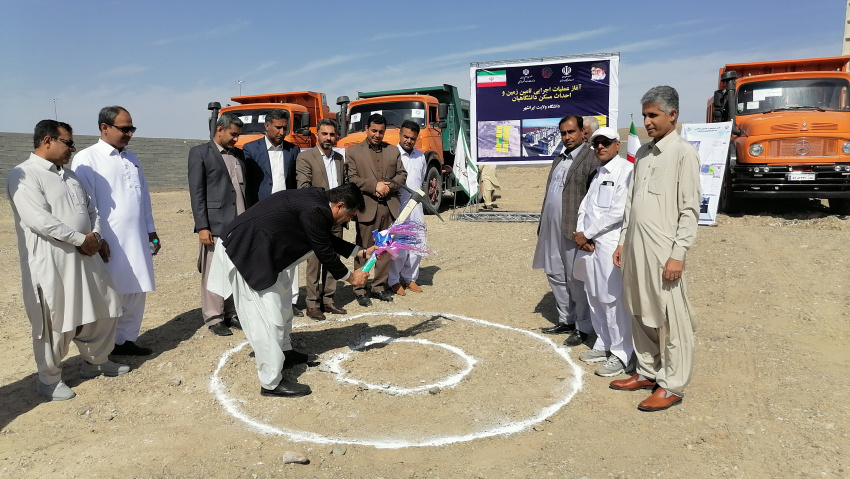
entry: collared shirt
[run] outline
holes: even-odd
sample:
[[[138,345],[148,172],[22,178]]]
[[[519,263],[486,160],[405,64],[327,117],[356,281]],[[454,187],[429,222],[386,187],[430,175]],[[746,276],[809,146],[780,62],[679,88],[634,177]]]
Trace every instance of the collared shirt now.
[[[317,146],[316,147],[322,158],[324,164],[327,177],[328,181],[328,189],[332,189],[339,186],[338,178],[337,174],[336,163],[334,160],[334,151],[335,150],[331,149],[330,156],[326,156],[322,149]]]
[[[286,185],[285,168],[283,156],[283,144],[276,146],[272,145],[267,136],[265,139],[265,143],[268,151],[272,180],[272,193],[274,193],[286,189]]]
[[[622,225],[629,184],[632,176],[633,166],[628,160],[616,156],[604,165],[599,166],[586,195],[582,202],[578,212],[578,223],[575,231],[582,232],[586,238],[593,239],[599,236],[609,236],[615,245],[619,239],[620,229]]]
[[[229,152],[232,150],[227,150],[217,143],[215,143],[219,150],[225,163],[234,191],[237,192],[235,200],[236,204],[236,215],[242,214],[245,210],[245,190],[244,173],[240,164],[236,157]]]

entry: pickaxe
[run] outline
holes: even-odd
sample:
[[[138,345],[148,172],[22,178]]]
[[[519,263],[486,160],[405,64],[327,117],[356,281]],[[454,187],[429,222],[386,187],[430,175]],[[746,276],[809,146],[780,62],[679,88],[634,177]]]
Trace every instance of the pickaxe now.
[[[398,224],[404,222],[410,215],[417,204],[422,204],[424,209],[438,217],[442,221],[444,221],[437,210],[431,205],[429,200],[421,189],[415,191],[405,185],[388,178],[382,178],[382,181],[389,182],[406,191],[411,195],[410,199],[399,214],[394,224]]]

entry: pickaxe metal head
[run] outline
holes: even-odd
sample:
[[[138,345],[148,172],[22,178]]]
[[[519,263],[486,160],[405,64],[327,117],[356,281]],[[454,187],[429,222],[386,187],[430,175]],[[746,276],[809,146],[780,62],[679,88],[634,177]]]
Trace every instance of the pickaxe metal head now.
[[[443,218],[440,215],[436,208],[431,205],[430,200],[419,191],[415,191],[403,184],[397,182],[389,178],[382,178],[381,181],[385,181],[395,185],[400,188],[405,190],[410,194],[412,199],[423,206],[423,208],[432,214],[436,215],[440,220],[444,222]]]

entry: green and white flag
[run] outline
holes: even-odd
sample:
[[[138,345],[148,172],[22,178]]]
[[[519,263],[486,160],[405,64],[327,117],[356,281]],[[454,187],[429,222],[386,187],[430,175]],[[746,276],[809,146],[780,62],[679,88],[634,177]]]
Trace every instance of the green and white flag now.
[[[458,139],[455,154],[455,159],[453,169],[453,173],[458,184],[472,201],[476,196],[478,192],[478,171],[475,165],[471,161],[467,145],[465,141],[464,134],[461,132]]]

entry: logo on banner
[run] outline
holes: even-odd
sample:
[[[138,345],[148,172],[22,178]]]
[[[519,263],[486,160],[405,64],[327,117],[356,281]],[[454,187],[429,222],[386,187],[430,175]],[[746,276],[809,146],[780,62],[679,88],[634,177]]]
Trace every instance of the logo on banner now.
[[[544,78],[547,79],[551,77],[553,73],[553,70],[549,67],[547,66],[542,69],[541,73]]]
[[[570,83],[574,81],[573,77],[571,77],[571,72],[572,70],[570,66],[566,65],[561,69],[562,75],[562,76],[559,82],[560,83]]]
[[[531,76],[530,74],[530,70],[526,68],[522,70],[523,75],[520,78],[517,83],[517,84],[528,83],[534,83],[535,81],[532,74]]]

